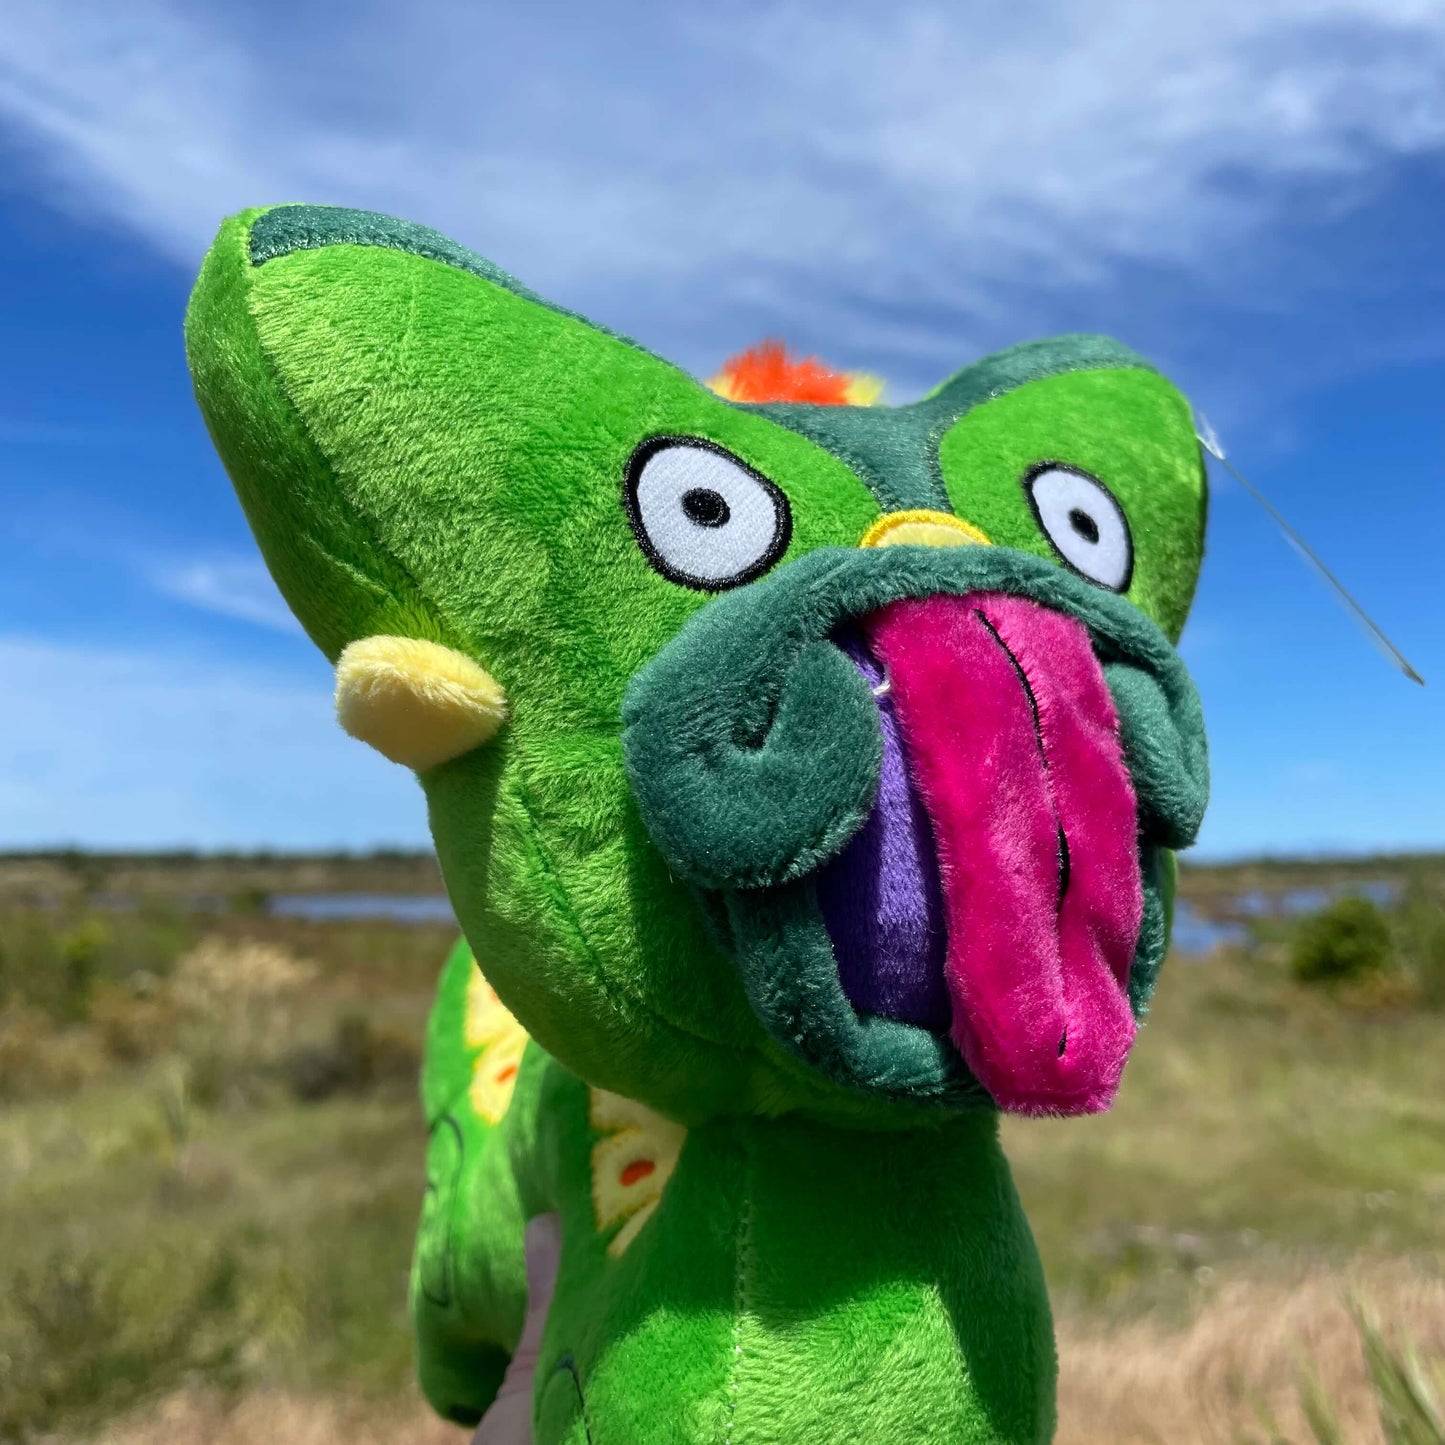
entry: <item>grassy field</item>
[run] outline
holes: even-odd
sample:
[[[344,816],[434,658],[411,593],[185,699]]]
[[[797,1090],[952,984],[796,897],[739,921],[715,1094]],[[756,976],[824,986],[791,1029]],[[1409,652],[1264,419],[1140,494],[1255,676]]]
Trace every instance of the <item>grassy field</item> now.
[[[278,919],[265,906],[275,892],[433,892],[439,884],[430,859],[137,859],[60,856],[0,859],[0,1440],[419,1445],[465,1438],[428,1419],[410,1386],[403,1290],[421,1177],[422,1136],[413,1094],[422,1025],[449,926]],[[1445,1018],[1438,983],[1445,859],[1270,864],[1185,872],[1184,891],[1205,916],[1232,917],[1241,894],[1388,881],[1404,889],[1389,912],[1397,961],[1369,980],[1328,989],[1294,982],[1288,964],[1295,920],[1251,902],[1249,944],[1169,965],[1115,1111],[1099,1120],[1007,1122],[1006,1139],[1052,1282],[1062,1353],[1060,1442],[1317,1441],[1326,1398],[1344,1442],[1385,1441],[1352,1309],[1376,1320],[1391,1348],[1445,1361]]]

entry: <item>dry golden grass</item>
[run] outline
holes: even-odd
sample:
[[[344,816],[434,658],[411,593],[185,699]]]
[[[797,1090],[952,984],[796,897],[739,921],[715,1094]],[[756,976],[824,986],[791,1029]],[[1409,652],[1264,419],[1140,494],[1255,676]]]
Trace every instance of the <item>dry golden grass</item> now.
[[[1223,1445],[1262,1438],[1258,1406],[1262,1405],[1290,1442],[1313,1442],[1300,1405],[1300,1384],[1305,1360],[1318,1379],[1352,1445],[1380,1445],[1383,1440],[1349,1300],[1357,1300],[1396,1344],[1412,1340],[1427,1360],[1445,1358],[1445,1278],[1420,1273],[1403,1262],[1355,1267],[1342,1274],[1316,1273],[1290,1284],[1237,1280],[1221,1287],[1183,1329],[1167,1330],[1148,1318],[1107,1331],[1085,1318],[1060,1320],[1060,1424],[1056,1445]]]
[[[433,1421],[411,1385],[404,1289],[425,1145],[411,1088],[432,983],[450,928],[274,918],[249,905],[218,915],[163,907],[144,868],[103,877],[105,889],[145,895],[134,911],[5,904],[5,859],[0,863],[0,1440],[118,1445],[467,1445],[467,1435]],[[1381,1445],[1348,1298],[1359,1298],[1397,1345],[1411,1338],[1426,1357],[1445,1364],[1445,1015],[1413,997],[1357,999],[1295,985],[1285,967],[1283,933],[1257,947],[1171,965],[1115,1110],[1097,1119],[1005,1121],[1004,1139],[1043,1257],[1060,1330],[1060,1445],[1314,1444],[1300,1411],[1299,1382],[1307,1359],[1342,1419],[1348,1445]],[[281,865],[255,886],[301,887]],[[1267,1435],[1257,1405],[1280,1423]]]
[[[178,960],[172,986],[183,1005],[198,1012],[231,1014],[234,1009],[256,1000],[270,1001],[293,993],[315,977],[316,968],[273,943],[207,936]]]
[[[1148,1319],[1108,1329],[1086,1319],[1060,1321],[1060,1424],[1055,1445],[1227,1445],[1261,1438],[1259,1405],[1276,1421],[1284,1439],[1303,1445],[1313,1441],[1300,1407],[1299,1383],[1306,1358],[1323,1386],[1352,1445],[1383,1445],[1349,1300],[1360,1300],[1395,1341],[1412,1340],[1427,1357],[1445,1357],[1445,1280],[1391,1263],[1358,1266],[1339,1274],[1316,1273],[1289,1284],[1237,1280],[1218,1289],[1185,1328],[1171,1331]],[[96,1435],[92,1445],[411,1445],[464,1445],[468,1434],[434,1420],[420,1401],[365,1402],[353,1397],[257,1391],[228,1402],[216,1393],[183,1392]]]
[[[310,1396],[259,1390],[229,1402],[219,1395],[202,1392],[184,1392],[171,1396],[154,1409],[115,1424],[94,1439],[94,1445],[465,1445],[470,1433],[438,1421],[418,1399],[403,1405],[374,1403],[347,1396]]]

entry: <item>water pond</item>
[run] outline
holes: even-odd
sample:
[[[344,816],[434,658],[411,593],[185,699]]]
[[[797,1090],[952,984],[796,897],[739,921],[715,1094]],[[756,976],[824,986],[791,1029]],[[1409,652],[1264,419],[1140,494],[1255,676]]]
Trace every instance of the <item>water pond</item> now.
[[[1208,954],[1216,948],[1244,944],[1250,937],[1249,919],[1297,916],[1317,911],[1342,894],[1362,895],[1385,907],[1394,902],[1401,892],[1398,882],[1378,881],[1332,888],[1300,888],[1273,893],[1256,890],[1237,896],[1206,915],[1187,899],[1180,899],[1176,908],[1172,946],[1174,953],[1197,956]],[[453,922],[453,913],[446,895],[355,893],[314,894],[280,893],[268,897],[265,908],[273,915],[317,922],[378,920],[412,924],[443,924]]]

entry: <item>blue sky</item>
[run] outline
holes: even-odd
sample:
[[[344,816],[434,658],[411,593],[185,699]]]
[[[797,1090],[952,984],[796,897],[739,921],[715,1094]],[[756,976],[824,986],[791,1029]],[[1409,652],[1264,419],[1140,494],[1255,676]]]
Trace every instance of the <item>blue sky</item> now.
[[[1445,846],[1445,419],[1445,11],[1433,0],[1221,0],[1208,6],[1141,6],[1129,0],[983,5],[374,4],[8,1],[0,39],[0,223],[8,251],[0,336],[0,845],[356,847],[426,841],[416,785],[334,729],[328,668],[291,623],[260,565],[189,395],[179,329],[189,283],[219,218],[248,204],[313,199],[393,212],[440,227],[551,296],[700,372],[764,335],[882,374],[903,401],[979,354],[1033,336],[1077,329],[1108,330],[1151,356],[1210,414],[1236,461],[1316,545],[1432,683],[1420,690],[1389,669],[1238,488],[1217,477],[1205,574],[1183,649],[1206,699],[1216,786],[1202,854]]]

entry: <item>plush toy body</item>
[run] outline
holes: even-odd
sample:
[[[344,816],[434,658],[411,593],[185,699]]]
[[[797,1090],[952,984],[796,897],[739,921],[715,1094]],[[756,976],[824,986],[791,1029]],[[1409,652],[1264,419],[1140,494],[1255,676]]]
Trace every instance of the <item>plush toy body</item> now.
[[[1046,1441],[1053,1432],[1053,1348],[1043,1276],[997,1141],[995,1110],[1079,1114],[1110,1102],[1166,947],[1173,853],[1196,832],[1208,785],[1198,701],[1172,647],[1191,600],[1202,544],[1205,484],[1188,405],[1134,353],[1096,336],[1031,343],[975,364],[908,408],[729,402],[628,342],[551,307],[437,233],[369,213],[289,205],[228,221],[207,259],[187,321],[201,406],[277,581],[313,638],[338,664],[338,708],[347,729],[419,771],[448,888],[468,940],[449,963],[430,1028],[424,1092],[432,1143],[413,1285],[422,1385],[444,1414],[475,1420],[495,1392],[524,1312],[523,1230],[537,1213],[561,1214],[563,1257],[536,1378],[535,1440],[553,1442]]]
[[[982,1110],[938,1129],[862,1131],[796,1119],[721,1118],[687,1129],[634,1101],[587,1086],[532,1043],[522,1054],[517,1029],[461,945],[448,966],[431,1041],[426,1092],[432,1132],[428,1192],[412,1285],[424,1388],[445,1413],[470,1420],[490,1401],[520,1327],[524,1303],[521,1246],[525,1218],[548,1210],[560,1212],[565,1252],[537,1376],[537,1441],[971,1442],[1045,1440],[1053,1433],[1053,1344],[1042,1272],[997,1139],[996,1119]]]

